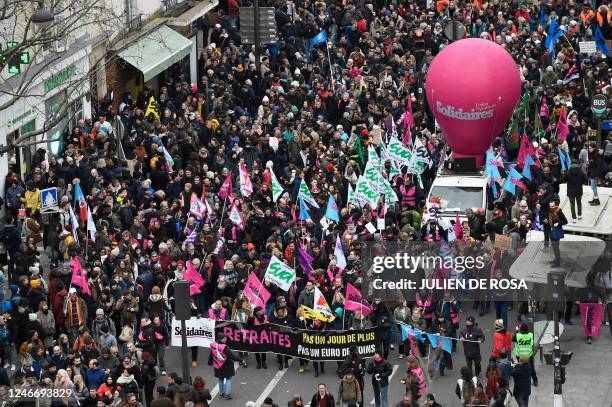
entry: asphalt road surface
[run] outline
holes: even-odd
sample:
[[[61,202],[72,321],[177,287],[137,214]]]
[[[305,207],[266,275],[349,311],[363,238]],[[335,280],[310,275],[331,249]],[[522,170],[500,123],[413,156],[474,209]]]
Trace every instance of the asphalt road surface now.
[[[212,406],[244,406],[247,401],[254,401],[258,407],[262,404],[265,397],[271,397],[279,407],[283,407],[295,395],[301,395],[308,405],[319,383],[324,383],[336,398],[339,380],[335,374],[336,362],[326,362],[325,373],[316,378],[311,365],[310,370],[303,373],[298,372],[299,364],[297,360],[292,360],[288,369],[279,370],[275,355],[267,354],[268,370],[256,369],[254,355],[250,355],[248,368],[238,367],[233,383],[233,401],[219,399],[217,383],[211,368],[207,364],[209,349],[199,348],[199,366],[191,370],[192,377],[199,375],[205,379],[213,395]],[[564,390],[565,397],[586,397],[589,403],[583,405],[609,407],[612,394],[612,373],[610,368],[605,369],[604,376],[590,381],[591,391],[585,393],[584,389],[577,392],[582,386],[577,386],[582,377],[589,381],[590,368],[587,366],[594,360],[606,358],[609,367],[612,360],[609,350],[612,346],[608,325],[602,327],[602,336],[592,345],[586,345],[580,326],[579,317],[574,317],[574,325],[567,327],[566,332],[562,338],[562,349],[572,349],[576,353],[567,371],[567,380]],[[438,401],[444,406],[458,406],[459,402],[454,392],[460,369],[465,363],[462,344],[460,342],[453,356],[454,370],[447,370],[444,377],[437,376],[432,380],[428,379],[428,391],[434,393]],[[537,388],[532,388],[532,404],[536,406],[552,406],[553,389],[552,384],[553,371],[551,366],[543,365],[536,357],[536,363],[540,384]],[[460,314],[461,329],[467,316],[473,315],[486,336],[486,342],[480,346],[483,357],[481,379],[484,379],[484,374],[492,346],[494,310],[482,317],[478,317],[478,311],[472,311],[470,303],[469,308]],[[405,359],[398,359],[397,346],[388,359],[393,366],[393,374],[390,379],[389,398],[389,406],[394,406],[403,396],[405,388],[400,382],[406,370]],[[166,353],[168,372],[174,371],[181,375],[180,348],[170,348]],[[365,406],[374,405],[370,375],[365,377]],[[517,313],[511,312],[509,318],[510,329],[514,329]],[[569,400],[564,406],[580,406],[579,402],[573,403]],[[592,358],[579,362],[582,354]]]

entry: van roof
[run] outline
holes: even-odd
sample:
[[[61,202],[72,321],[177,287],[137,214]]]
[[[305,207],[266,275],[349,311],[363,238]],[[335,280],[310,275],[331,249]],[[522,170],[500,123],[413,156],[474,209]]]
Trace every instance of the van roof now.
[[[486,187],[486,182],[485,178],[479,175],[470,176],[462,175],[454,175],[450,176],[439,176],[435,178],[432,184],[432,187],[437,186],[455,186],[478,187]]]

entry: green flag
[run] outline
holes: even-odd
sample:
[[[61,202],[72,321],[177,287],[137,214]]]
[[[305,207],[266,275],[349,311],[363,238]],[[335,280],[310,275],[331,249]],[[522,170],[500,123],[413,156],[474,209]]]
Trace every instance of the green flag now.
[[[299,189],[298,197],[302,196],[302,199],[312,206],[316,208],[319,208],[319,206],[314,198],[307,185],[305,180],[303,179],[302,178]]]
[[[513,119],[511,127],[509,132],[508,145],[508,149],[510,150],[514,150],[519,148],[520,146],[520,137],[518,127],[518,120],[515,115]]]
[[[271,170],[270,169],[271,177],[272,190],[273,198],[273,202],[276,202],[281,195],[282,195],[284,191],[282,186],[281,185],[278,181],[273,171]]]
[[[356,139],[353,149],[355,153],[359,158],[361,162],[362,166],[365,163],[364,158],[363,147],[362,145],[360,136],[357,136]]]

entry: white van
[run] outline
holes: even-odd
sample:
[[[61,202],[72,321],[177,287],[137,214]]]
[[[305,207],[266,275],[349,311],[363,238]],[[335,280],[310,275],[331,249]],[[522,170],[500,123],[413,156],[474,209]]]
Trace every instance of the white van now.
[[[429,200],[434,196],[440,197],[440,208],[439,212],[444,221],[455,220],[457,212],[461,221],[466,220],[465,210],[469,208],[474,210],[478,208],[487,208],[487,182],[483,175],[477,174],[469,174],[463,175],[459,174],[451,175],[439,174],[434,180],[431,186],[427,199]]]

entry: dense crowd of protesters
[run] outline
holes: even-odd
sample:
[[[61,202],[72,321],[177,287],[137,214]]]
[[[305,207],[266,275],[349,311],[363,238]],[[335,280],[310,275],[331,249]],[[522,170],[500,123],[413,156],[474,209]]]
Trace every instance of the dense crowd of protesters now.
[[[220,18],[209,25],[207,46],[199,61],[201,83],[188,84],[179,64],[169,70],[158,92],[146,87],[141,94],[106,103],[96,120],[82,120],[74,131],[64,135],[61,155],[49,156],[40,148],[22,180],[17,170],[7,174],[4,206],[7,214],[2,230],[5,300],[0,318],[1,384],[18,388],[59,386],[73,389],[82,406],[207,405],[211,396],[202,377],[189,381],[166,371],[164,350],[169,344],[169,325],[174,307],[173,282],[180,280],[190,260],[205,281],[200,293],[191,297],[193,315],[245,322],[296,325],[300,304],[312,307],[314,286],[323,293],[334,312],[344,316],[338,329],[380,328],[380,352],[368,362],[353,351],[345,362],[333,367],[341,378],[339,384],[319,385],[310,406],[349,406],[362,402],[366,378],[370,374],[377,404],[387,406],[387,398],[401,406],[439,406],[425,380],[453,368],[453,354],[440,350],[433,355],[434,367],[422,365],[427,348],[419,341],[401,341],[395,321],[447,336],[478,341],[464,343],[466,367],[461,368],[456,394],[465,406],[506,406],[513,397],[526,407],[533,382],[537,386],[532,349],[512,350],[512,340],[530,336],[528,325],[508,320],[508,301],[495,301],[494,351],[483,369],[479,342],[486,338],[473,317],[458,321],[459,303],[423,292],[414,301],[394,306],[378,300],[370,317],[344,309],[346,283],[361,287],[363,273],[360,250],[364,241],[443,240],[446,231],[426,216],[425,200],[438,165],[447,158],[444,137],[435,127],[434,118],[423,95],[425,73],[433,58],[449,43],[442,30],[451,17],[465,25],[466,36],[495,41],[515,58],[532,109],[520,126],[533,145],[540,163],[525,192],[492,196],[487,208],[466,208],[462,240],[479,242],[500,233],[524,242],[526,232],[538,224],[550,233],[550,225],[568,223],[559,207],[559,185],[565,182],[572,200],[571,222],[581,218],[582,185],[591,184],[597,206],[597,187],[608,183],[612,144],[589,138],[597,123],[590,109],[590,97],[598,92],[610,95],[609,66],[603,53],[578,54],[578,42],[611,36],[609,2],[552,1],[290,1],[274,3],[279,41],[263,50],[259,73],[251,46],[240,45],[238,2],[221,2]],[[402,173],[390,180],[399,200],[381,214],[382,198],[376,208],[347,202],[348,189],[364,170],[363,152],[372,144],[380,153],[380,145],[401,122],[408,97],[412,100],[414,123],[411,140],[421,139],[434,164],[421,175],[422,186],[413,174]],[[292,264],[301,243],[314,259],[311,281],[298,265],[297,278],[288,293],[266,281],[271,296],[266,306],[253,309],[241,291],[250,272],[262,279],[272,254]],[[406,395],[387,394],[390,363],[397,343],[399,358],[407,358]],[[612,315],[610,252],[591,278]],[[294,216],[300,182],[305,181],[321,209],[310,208],[311,219],[301,222]],[[244,219],[244,228],[234,225],[227,214],[231,204],[217,195],[227,176],[233,177],[235,204]],[[508,132],[495,137],[492,148],[507,161],[514,161],[519,153]],[[59,213],[41,214],[40,189],[58,187]],[[78,182],[98,231],[93,241],[74,195]],[[69,260],[79,256],[91,294],[72,284]],[[340,222],[332,222],[325,234],[320,223],[330,193],[340,209]],[[227,350],[231,366],[213,364],[220,382],[234,375],[233,360],[248,366],[249,358]],[[329,280],[327,269],[336,271],[335,238],[341,239],[348,264],[339,277]],[[127,160],[118,160],[116,138],[110,122],[116,114],[126,128],[122,146]],[[555,127],[563,105],[568,111],[569,132],[566,142],[557,140]],[[200,219],[189,212],[192,194],[206,202],[212,210]],[[548,27],[554,19],[565,33],[553,44],[554,54],[545,45]],[[240,193],[239,165],[245,165],[254,188],[250,197]],[[382,215],[386,227],[373,235],[364,225]],[[272,191],[272,171],[286,192],[274,203]],[[159,118],[145,114],[151,95],[157,100]],[[571,168],[563,171],[558,149],[570,154]],[[255,369],[268,368],[266,356],[257,354]],[[231,383],[221,386],[221,398],[231,399]],[[313,38],[324,30],[329,43],[313,44]],[[326,322],[308,321],[310,329],[326,329]],[[39,264],[43,252],[50,261],[50,273]],[[70,222],[70,205],[79,218],[80,228]],[[315,376],[325,371],[324,363],[312,363]],[[564,80],[576,64],[579,78]],[[204,358],[193,348],[193,367]],[[299,372],[309,371],[309,361],[300,360]],[[278,356],[278,369],[286,368],[288,359]],[[76,399],[53,402],[57,405],[76,405]],[[488,312],[490,303],[482,302],[479,314]],[[537,114],[542,122],[541,132],[534,125]],[[565,317],[568,322],[573,315],[570,302]],[[543,102],[550,108],[541,116]],[[296,398],[289,405],[304,403]]]

